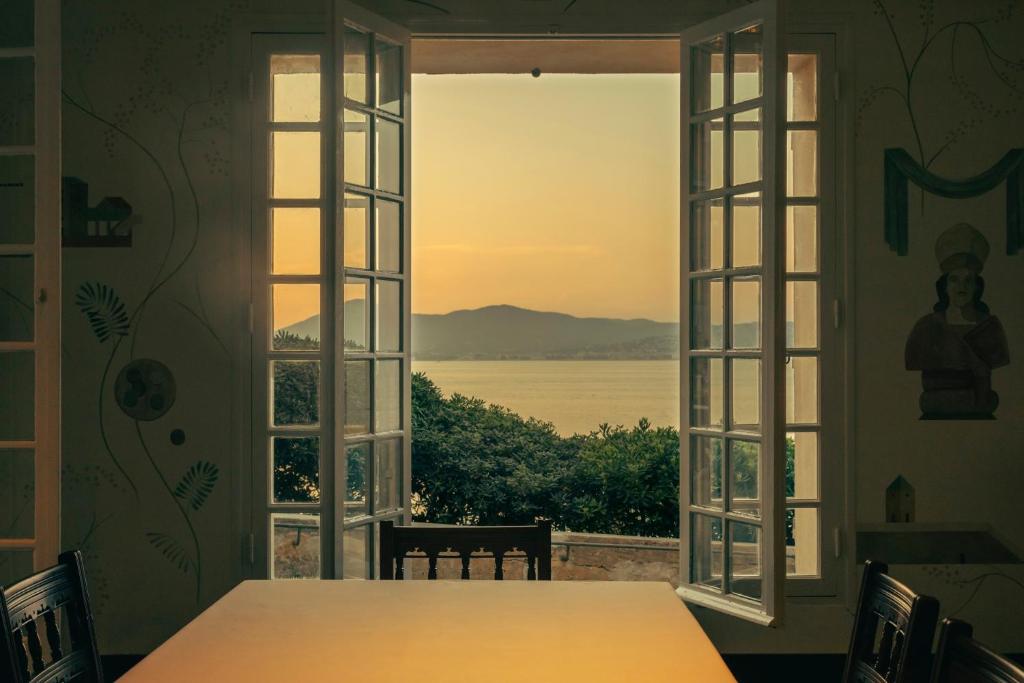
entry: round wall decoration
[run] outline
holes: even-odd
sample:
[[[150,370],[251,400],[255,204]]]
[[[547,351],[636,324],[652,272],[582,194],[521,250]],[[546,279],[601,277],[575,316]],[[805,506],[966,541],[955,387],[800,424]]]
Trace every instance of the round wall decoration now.
[[[153,421],[164,415],[173,405],[176,395],[176,383],[170,370],[161,362],[151,359],[136,359],[124,366],[118,375],[114,385],[115,397],[118,405],[128,416],[140,421]]]

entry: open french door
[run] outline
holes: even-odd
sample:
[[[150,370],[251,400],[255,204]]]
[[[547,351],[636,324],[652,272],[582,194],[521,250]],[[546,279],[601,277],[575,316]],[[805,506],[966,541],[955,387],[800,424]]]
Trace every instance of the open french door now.
[[[779,0],[761,0],[691,28],[681,34],[681,333],[686,341],[680,365],[682,394],[680,454],[681,536],[681,595],[686,601],[768,625],[778,624],[782,615],[785,572],[784,524],[785,485],[785,335],[783,287],[785,172],[785,54]]]

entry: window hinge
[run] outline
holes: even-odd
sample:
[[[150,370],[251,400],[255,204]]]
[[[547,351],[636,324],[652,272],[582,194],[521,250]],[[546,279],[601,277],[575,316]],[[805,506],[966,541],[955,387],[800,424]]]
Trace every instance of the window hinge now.
[[[842,533],[840,527],[834,527],[833,532],[834,554],[835,559],[839,559],[842,554]]]
[[[839,71],[835,71],[833,76],[834,98],[836,102],[840,101],[840,96],[841,92],[840,85],[840,75]]]
[[[248,307],[248,326],[249,334],[252,335],[254,334],[254,305],[250,300]]]
[[[835,329],[840,329],[842,322],[842,302],[838,299],[833,300],[833,320]]]
[[[251,566],[255,564],[255,534],[250,532],[248,536],[248,561]]]

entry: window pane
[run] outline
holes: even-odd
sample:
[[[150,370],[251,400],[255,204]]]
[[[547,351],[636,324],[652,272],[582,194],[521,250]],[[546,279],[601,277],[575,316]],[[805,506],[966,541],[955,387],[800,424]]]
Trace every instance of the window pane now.
[[[33,552],[29,550],[0,550],[0,586],[6,586],[14,583],[32,574],[34,570],[33,565]]]
[[[0,440],[32,440],[34,436],[34,407],[35,403],[34,386],[35,373],[34,362],[34,352],[30,351],[0,352],[0,417]]]
[[[272,274],[320,274],[320,210],[316,208],[271,208],[272,236]]]
[[[34,0],[5,0],[4,9],[4,20],[0,25],[0,48],[31,47],[34,42]],[[2,580],[0,585],[6,585]]]
[[[762,44],[763,34],[761,25],[756,25],[733,34],[732,38],[733,60],[733,103],[739,103],[762,96]]]
[[[376,352],[401,352],[402,309],[401,298],[401,283],[397,281],[377,280],[376,305],[377,314],[376,329],[377,333]]]
[[[791,508],[786,510],[786,567],[787,575],[810,576],[816,576],[820,574],[820,545],[819,512],[817,508]]]
[[[368,35],[346,25],[343,36],[344,52],[344,96],[364,104],[368,104],[367,85],[369,39]]]
[[[402,108],[403,75],[402,60],[402,46],[391,43],[378,35],[375,44],[376,57],[377,93],[377,107],[393,114],[402,115]]]
[[[369,279],[351,277],[346,279],[344,290],[344,328],[345,340],[344,347],[346,352],[365,352],[369,350],[369,328],[370,324],[369,315]]]
[[[320,579],[320,518],[319,514],[295,513],[271,514],[273,557],[271,579]]]
[[[817,130],[796,130],[787,132],[787,196],[806,197],[815,196],[817,192]]]
[[[369,186],[369,120],[367,115],[353,110],[344,109],[344,182],[366,187]]]
[[[346,518],[362,516],[369,513],[368,492],[368,476],[367,467],[371,445],[367,442],[346,446],[346,462],[347,466],[344,514]]]
[[[724,37],[720,35],[706,42],[691,47],[691,64],[692,112],[697,113],[724,106]]]
[[[759,443],[740,441],[731,441],[730,450],[731,481],[730,502],[730,510],[737,513],[751,515],[756,517],[760,516],[760,447]]]
[[[376,442],[375,449],[374,511],[378,513],[398,509],[401,505],[400,494],[403,475],[402,468],[402,439],[389,439]]]
[[[272,55],[270,63],[272,110],[272,121],[277,122],[318,122],[320,118],[320,55]]]
[[[818,267],[817,245],[818,223],[818,210],[816,206],[788,206],[786,210],[787,223],[786,266],[787,272],[816,272]]]
[[[757,359],[731,359],[732,385],[731,425],[733,429],[758,432],[760,422],[760,403],[761,361]]]
[[[819,441],[817,432],[792,432],[787,434],[786,446],[787,450],[787,468],[786,497],[793,498],[811,500],[817,499],[819,494],[819,460],[818,451]]]
[[[21,539],[34,537],[35,466],[33,450],[24,449],[0,450],[0,532],[4,538],[14,538]]]
[[[786,332],[788,348],[816,348],[818,344],[818,283],[814,281],[791,281],[786,283]]]
[[[817,105],[817,54],[789,54],[788,59],[787,88],[787,120],[792,121],[812,121],[816,119]]]
[[[318,199],[320,195],[320,133],[314,132],[275,131],[271,133],[271,141],[273,162],[272,175],[272,197],[280,199]]]
[[[818,422],[818,359],[814,357],[798,357],[789,357],[786,366],[786,377],[787,381],[786,392],[786,423],[791,424],[813,424]]]
[[[367,525],[346,529],[343,533],[343,579],[367,579],[371,578],[370,566],[371,552],[368,547],[369,543],[368,531],[371,527]]]
[[[401,430],[401,360],[380,360],[376,362],[375,385],[375,432],[380,433]]]
[[[761,287],[759,278],[738,278],[732,280],[732,348],[739,349],[753,349],[760,348],[761,341],[760,334],[761,320],[760,311]]]
[[[737,195],[733,200],[732,242],[731,247],[732,267],[760,266],[761,216],[761,199],[759,193]]]
[[[722,188],[724,183],[724,119],[718,118],[691,125],[691,186],[693,191],[702,191]]]
[[[760,528],[754,525],[730,521],[730,558],[731,562],[730,581],[730,591],[736,594],[756,600],[761,600],[761,557]]]
[[[724,425],[723,384],[723,375],[724,361],[719,358],[695,358],[691,361],[691,373],[690,377],[691,391],[691,426],[703,428],[720,428]]]
[[[716,509],[722,509],[722,461],[723,443],[722,439],[702,436],[691,436],[691,504]]]
[[[0,81],[3,85],[3,94],[0,98],[0,146],[34,145],[34,105],[34,60],[30,57],[0,58]]]
[[[691,349],[722,349],[724,312],[724,302],[723,298],[724,286],[722,279],[702,279],[691,282]]]
[[[345,196],[344,223],[345,242],[344,257],[344,266],[354,268],[369,269],[368,254],[370,206],[370,197],[346,192]]]
[[[376,202],[376,269],[385,272],[401,272],[401,237],[402,233],[401,210],[401,205],[396,202],[381,199]]]
[[[320,348],[320,284],[273,284],[272,289],[273,327],[272,350],[315,350]]]
[[[376,123],[377,130],[376,155],[377,170],[376,187],[381,190],[397,194],[402,192],[401,128],[399,124],[378,117]]]
[[[694,202],[691,206],[691,268],[695,271],[703,271],[721,269],[724,265],[723,212],[723,199],[714,199]]]
[[[739,185],[757,181],[761,179],[761,138],[760,123],[749,123],[740,128],[734,128],[732,132],[732,164],[732,185]]]
[[[344,432],[346,436],[357,434],[365,434],[370,432],[370,361],[345,361],[345,402],[346,412]]]
[[[34,175],[34,156],[0,156],[0,244],[28,244],[34,242],[34,206],[35,198]]]
[[[31,341],[34,337],[34,294],[35,288],[33,256],[0,256],[0,341]]]
[[[319,361],[282,361],[276,360],[271,362],[273,381],[272,393],[273,419],[275,426],[303,425],[315,425],[319,423],[319,385],[320,365]]]
[[[310,437],[272,437],[273,471],[273,502],[283,502],[314,503],[320,501],[319,478],[320,452],[320,439],[316,436]]]
[[[691,513],[691,581],[696,584],[721,590],[722,586],[722,522],[720,518]]]

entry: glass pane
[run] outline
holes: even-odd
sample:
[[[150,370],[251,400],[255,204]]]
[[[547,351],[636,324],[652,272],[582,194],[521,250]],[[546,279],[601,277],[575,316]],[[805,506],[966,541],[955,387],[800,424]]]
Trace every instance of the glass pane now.
[[[730,535],[730,558],[731,562],[730,581],[730,592],[755,600],[761,600],[761,559],[760,528],[754,525],[729,521]]]
[[[368,500],[368,476],[367,467],[371,445],[367,442],[346,446],[346,462],[347,466],[344,514],[346,518],[362,516],[369,513]]]
[[[739,103],[762,96],[762,46],[763,34],[761,25],[756,25],[733,34],[732,39],[733,63],[733,103]]]
[[[272,236],[272,274],[306,274],[315,275],[320,273],[320,210],[316,208],[271,208]]]
[[[34,337],[34,259],[30,256],[0,256],[0,341],[31,341]]]
[[[695,358],[691,361],[691,373],[690,377],[691,391],[691,426],[702,428],[719,428],[723,426],[724,412],[723,398],[724,394],[723,383],[723,375],[724,361],[719,358]]]
[[[818,283],[814,281],[791,281],[786,283],[786,332],[788,348],[816,348],[818,344]]]
[[[380,360],[376,362],[375,387],[375,432],[380,433],[401,430],[401,420],[401,360]]]
[[[272,288],[273,326],[272,350],[315,350],[320,348],[320,284],[273,284]]]
[[[816,119],[817,105],[817,54],[788,54],[787,90],[787,120],[792,121],[812,121]]]
[[[760,278],[738,278],[733,280],[731,284],[732,296],[732,348],[739,349],[753,349],[760,348],[761,340],[760,336],[761,320],[760,310],[761,300]]]
[[[819,512],[817,508],[791,508],[786,510],[786,569],[787,575],[809,576],[816,576],[820,574],[820,545]]]
[[[818,422],[818,359],[814,357],[800,357],[792,356],[787,359],[786,370],[786,424],[813,424]]]
[[[818,223],[818,210],[816,206],[788,206],[786,210],[787,224],[786,253],[786,272],[816,272],[818,267],[817,245]]]
[[[0,417],[0,440],[32,440],[34,436],[34,407],[35,403],[34,384],[34,352],[30,351],[0,352]]]
[[[755,516],[760,516],[761,509],[760,502],[760,478],[759,474],[760,454],[760,447],[759,443],[740,441],[732,441],[730,447],[730,453],[731,473],[730,510],[737,513]]]
[[[368,255],[370,206],[370,197],[346,192],[345,196],[344,223],[344,266],[354,268],[369,269]]]
[[[724,285],[722,279],[703,279],[691,281],[691,349],[722,349],[724,312]]]
[[[760,266],[761,219],[761,199],[759,193],[734,196],[732,208],[733,216],[731,249],[732,267]]]
[[[746,183],[755,182],[761,179],[761,132],[759,123],[744,123],[735,125],[732,132],[732,175],[732,185],[741,185]]]
[[[368,35],[346,25],[343,36],[344,54],[344,96],[364,104],[368,104],[367,85],[369,39]]]
[[[353,110],[344,109],[344,182],[366,187],[369,186],[369,168],[370,161],[368,140],[369,136],[369,119],[367,115]]]
[[[376,305],[377,314],[376,329],[377,333],[376,352],[401,352],[402,311],[401,298],[401,283],[397,281],[377,280]]]
[[[789,432],[787,436],[786,445],[787,455],[786,476],[786,497],[791,498],[813,500],[818,498],[819,480],[818,434],[814,432]]]
[[[722,509],[722,455],[723,443],[722,439],[702,436],[691,436],[691,504],[716,509]]]
[[[34,0],[4,0],[3,20],[0,24],[0,48],[8,48],[29,47],[34,44]],[[1,580],[0,585],[5,585]]]
[[[30,57],[0,59],[0,81],[3,85],[3,95],[0,99],[0,146],[34,145],[34,60]]]
[[[34,242],[34,203],[35,199],[34,176],[34,156],[0,156],[0,244],[28,244]]]
[[[696,584],[722,590],[722,522],[720,518],[691,513],[691,581]]]
[[[359,361],[345,361],[345,423],[344,432],[346,436],[358,434],[367,434],[370,430],[370,361],[361,360]]]
[[[375,71],[377,78],[377,107],[392,114],[402,115],[402,107],[403,75],[402,60],[402,46],[389,42],[378,35],[375,42],[376,62]]]
[[[319,423],[319,383],[320,365],[319,361],[271,361],[273,380],[273,420],[275,426],[302,425],[315,425]]]
[[[320,118],[321,103],[320,96],[320,56],[312,54],[304,55],[272,55],[270,62],[272,113],[272,122],[318,122]]]
[[[368,525],[364,525],[344,530],[343,535],[343,579],[371,579],[370,559],[372,556],[369,547],[368,529],[372,528]]]
[[[694,202],[691,206],[691,267],[693,271],[704,271],[724,268],[723,199],[714,199]]]
[[[381,199],[377,201],[376,208],[376,269],[385,272],[401,272],[401,238],[402,232],[401,207],[399,203]]]
[[[14,583],[34,573],[33,560],[33,554],[31,550],[0,550],[0,586],[6,586]]]
[[[365,352],[369,350],[370,309],[369,300],[369,279],[351,277],[346,279],[344,290],[344,328],[345,340],[344,347],[346,352]]]
[[[732,385],[731,425],[733,429],[757,432],[760,424],[761,361],[757,359],[731,359]]]
[[[272,437],[273,471],[273,502],[315,503],[320,501],[319,478],[320,454],[320,439],[316,436],[309,437]]]
[[[34,537],[34,473],[34,451],[27,449],[0,450],[0,538],[13,538],[20,539]]]
[[[702,191],[723,188],[724,180],[724,119],[718,118],[691,125],[691,185],[693,191]]]
[[[273,557],[271,579],[320,579],[320,514],[294,513],[271,514]]]
[[[724,106],[724,37],[720,35],[706,42],[695,45],[691,49],[692,113],[697,113]]]
[[[273,161],[272,180],[272,197],[280,199],[316,199],[320,197],[320,133],[314,132],[275,131],[271,133],[271,140]]]
[[[378,117],[376,123],[377,130],[376,145],[376,158],[377,170],[376,187],[381,190],[396,194],[400,194],[402,190],[402,160],[401,125]]]
[[[794,130],[787,132],[787,196],[806,197],[815,196],[817,192],[817,130]]]
[[[401,505],[400,494],[403,475],[402,468],[402,439],[389,439],[376,442],[375,448],[374,511],[376,513],[398,509]]]

